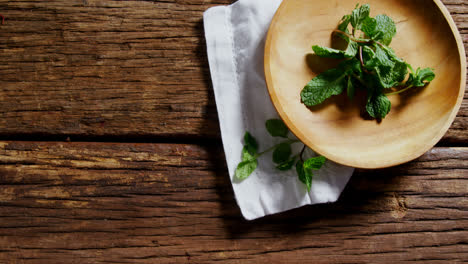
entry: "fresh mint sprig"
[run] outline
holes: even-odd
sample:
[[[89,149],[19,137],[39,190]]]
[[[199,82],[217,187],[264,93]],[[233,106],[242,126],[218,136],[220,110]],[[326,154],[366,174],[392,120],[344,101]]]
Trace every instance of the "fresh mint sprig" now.
[[[269,119],[265,125],[267,130],[271,136],[284,138],[287,139],[273,146],[262,152],[258,153],[258,149],[259,147],[256,139],[248,132],[245,133],[244,138],[244,146],[242,152],[242,161],[238,165],[235,172],[235,175],[239,180],[243,180],[249,177],[255,170],[258,166],[258,158],[267,153],[272,152],[272,159],[275,164],[277,169],[281,171],[286,171],[292,169],[295,163],[299,180],[305,184],[308,191],[310,191],[313,177],[313,170],[318,170],[322,167],[326,160],[323,156],[315,157],[304,160],[303,156],[305,148],[305,144],[300,153],[292,156],[292,149],[291,145],[301,141],[288,138],[289,130],[282,120],[276,119]]]
[[[386,15],[378,15],[374,18],[370,17],[370,6],[367,4],[359,6],[359,3],[350,14],[343,16],[337,28],[331,33],[338,35],[347,42],[347,49],[341,50],[315,45],[311,48],[317,56],[327,58],[342,59],[341,63],[335,68],[326,71],[313,78],[303,89],[301,93],[301,101],[308,107],[320,104],[330,97],[346,92],[349,98],[353,99],[357,89],[367,91],[367,102],[365,108],[368,114],[375,119],[384,119],[391,109],[391,103],[387,96],[402,93],[414,87],[422,87],[428,84],[435,78],[435,74],[431,68],[413,70],[412,66],[397,56],[389,46],[396,33],[396,27],[394,21]]]

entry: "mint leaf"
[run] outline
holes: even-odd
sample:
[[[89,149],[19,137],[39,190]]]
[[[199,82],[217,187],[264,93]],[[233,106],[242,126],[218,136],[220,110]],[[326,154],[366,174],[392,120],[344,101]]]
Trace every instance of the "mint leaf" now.
[[[396,62],[393,68],[381,66],[376,69],[376,72],[378,77],[379,83],[382,87],[386,89],[391,88],[396,86],[401,82],[403,81],[407,73],[407,67],[405,63],[397,62]]]
[[[326,162],[326,158],[322,156],[317,156],[319,157],[315,157],[307,159],[304,163],[303,166],[305,169],[319,170],[325,163]]]
[[[387,45],[391,43],[392,39],[396,34],[396,27],[394,21],[389,17],[385,15],[379,15],[375,17],[376,21],[376,32],[381,32],[382,35],[375,39],[376,40],[380,40],[382,44]]]
[[[345,79],[346,73],[339,69],[334,69],[328,70],[312,79],[304,88],[301,93],[301,99],[303,103],[307,106],[312,106],[317,105],[321,103],[333,95],[337,95],[342,93],[346,86],[346,81]]]
[[[312,49],[317,56],[321,57],[330,58],[341,59],[346,58],[350,58],[354,57],[357,53],[358,49],[358,43],[355,42],[350,40],[349,42],[346,50],[341,50],[320,46],[316,45],[312,46]]]
[[[338,30],[348,33],[349,33],[348,26],[350,23],[351,19],[351,15],[345,15],[341,20],[338,26]],[[345,40],[349,40],[348,39],[345,35]],[[342,35],[340,34],[340,36],[344,36]]]
[[[393,68],[394,64],[395,64],[388,55],[386,51],[379,46],[381,45],[375,45],[374,47],[375,51],[372,57],[365,62],[365,65],[367,69],[373,69],[377,67],[386,67]],[[368,50],[365,51],[369,52]]]
[[[385,45],[389,45],[396,34],[396,27],[394,21],[389,17],[385,15],[379,15],[374,18],[366,18],[362,23],[361,29],[366,35],[368,37],[373,40],[378,41]]]
[[[242,161],[249,161],[255,159],[255,154],[257,153],[251,153],[247,147],[245,145],[244,148],[242,150]]]
[[[407,74],[407,64],[402,60],[396,56],[392,49],[375,44],[373,47],[375,51],[369,47],[363,47],[363,56],[365,63],[366,69],[375,71],[376,75],[373,79],[377,82],[374,82],[381,87],[386,89],[391,88],[400,84],[405,78]]]
[[[397,56],[392,48],[391,48],[387,46],[383,46],[383,48],[387,54],[388,57],[392,60],[396,62],[400,62],[405,63],[405,61]]]
[[[250,153],[250,154],[254,155],[257,153],[258,149],[258,144],[255,138],[248,132],[247,131],[244,135],[244,141],[245,147]]]
[[[289,159],[290,156],[292,151],[291,149],[291,145],[288,143],[280,143],[275,149],[273,153],[273,162],[279,164],[285,162]]]
[[[375,96],[369,96],[368,99],[366,106],[366,109],[370,116],[374,118],[381,119],[385,118],[385,117],[389,112],[391,108],[391,103],[389,99],[383,94],[379,94]]]
[[[339,64],[337,68],[332,69],[328,70],[312,79],[303,89],[301,93],[301,99],[303,103],[307,106],[313,106],[321,103],[333,95],[337,95],[342,93],[347,87],[347,81],[345,77],[353,72],[360,71],[360,66],[359,61],[355,58],[350,60],[346,60]]]
[[[306,185],[308,192],[310,192],[312,183],[312,179],[313,175],[311,170],[309,169],[305,169],[303,165],[305,164],[302,161],[298,161],[296,164],[296,171],[298,175],[299,180]]]
[[[290,159],[276,166],[276,168],[282,171],[286,171],[291,169],[294,165],[296,158],[296,156],[295,156]]]
[[[396,27],[394,21],[389,17],[385,15],[379,15],[375,17],[376,23],[376,25],[373,33],[375,33],[370,37],[373,39],[380,42],[385,45],[389,45],[396,34]]]
[[[431,68],[427,68],[423,69],[418,68],[415,73],[411,73],[407,82],[407,84],[412,85],[416,87],[421,87],[425,86],[428,82],[430,82],[435,78],[435,74]]]
[[[393,87],[400,84],[399,83],[403,82],[408,72],[407,64],[405,62],[395,61],[395,64],[392,70],[392,79],[393,83],[392,87]]]
[[[370,6],[367,4],[366,4],[353,10],[351,14],[351,18],[350,21],[352,26],[356,29],[360,29],[361,27],[361,23],[368,17],[369,17],[370,10]]]
[[[340,59],[344,58],[344,52],[340,50],[335,49],[321,46],[315,45],[311,47],[313,48],[312,49],[316,55],[320,57],[331,58]]]
[[[364,32],[367,37],[371,38],[376,35],[375,31],[377,24],[376,19],[369,17],[368,17],[362,21],[361,28],[359,29]]]
[[[354,41],[350,40],[348,44],[347,48],[344,52],[344,58],[351,58],[355,57],[358,51],[359,47],[358,43]]]
[[[274,137],[280,137],[287,138],[288,133],[289,131],[287,127],[282,120],[278,119],[271,119],[266,121],[266,128],[270,135]]]
[[[346,50],[335,49],[319,46],[311,47],[318,56],[340,59],[344,59],[336,68],[328,70],[320,74],[307,83],[301,92],[301,102],[308,106],[314,106],[323,102],[331,96],[340,94],[345,91],[350,99],[354,97],[357,89],[366,90],[368,95],[366,109],[370,116],[380,119],[385,117],[390,112],[391,104],[385,94],[392,95],[403,92],[412,87],[421,87],[432,81],[435,77],[433,70],[429,68],[413,70],[411,66],[395,54],[394,50],[388,47],[396,33],[396,26],[393,20],[386,15],[378,15],[374,18],[370,17],[370,6],[357,4],[351,14],[343,16],[338,25],[338,29],[333,31],[348,43]],[[383,92],[387,89],[399,87],[398,91]],[[408,78],[408,67],[411,71]]]
[[[239,164],[236,169],[235,174],[235,175],[239,180],[243,180],[249,177],[257,167],[258,166],[258,162],[255,158],[255,160],[244,161],[240,163]]]

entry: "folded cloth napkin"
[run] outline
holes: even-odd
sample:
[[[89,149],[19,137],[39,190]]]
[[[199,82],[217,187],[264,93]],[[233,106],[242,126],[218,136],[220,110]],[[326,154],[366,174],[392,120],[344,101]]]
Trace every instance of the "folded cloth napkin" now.
[[[282,0],[240,0],[229,6],[219,6],[208,9],[204,14],[204,24],[209,62],[224,149],[230,176],[237,202],[245,218],[249,220],[299,207],[303,205],[332,202],[336,202],[355,169],[327,161],[319,171],[315,172],[310,193],[308,193],[304,184],[299,181],[295,169],[286,172],[278,171],[273,163],[270,155],[265,155],[259,158],[258,167],[250,177],[243,181],[236,180],[234,173],[237,166],[241,159],[241,153],[243,146],[243,135],[248,130],[258,141],[261,151],[278,143],[278,139],[271,137],[265,128],[266,120],[278,117],[268,94],[264,78],[263,59],[265,39],[268,28],[275,12]],[[301,150],[302,144],[293,144],[294,154]],[[307,150],[305,155],[314,156],[313,151]]]

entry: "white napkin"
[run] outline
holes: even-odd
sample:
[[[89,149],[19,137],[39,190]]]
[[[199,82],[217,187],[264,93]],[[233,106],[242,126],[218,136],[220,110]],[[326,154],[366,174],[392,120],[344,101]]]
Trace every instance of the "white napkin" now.
[[[332,202],[336,201],[353,173],[355,169],[327,161],[320,171],[314,172],[311,191],[307,193],[306,187],[298,178],[295,169],[285,172],[278,171],[272,161],[271,152],[259,158],[259,166],[250,177],[240,183],[234,176],[235,169],[241,160],[241,153],[243,146],[243,135],[247,130],[256,138],[262,151],[272,146],[282,140],[271,137],[265,129],[266,120],[279,117],[268,94],[264,78],[263,57],[266,34],[272,18],[282,0],[240,0],[229,6],[219,6],[208,9],[204,14],[204,23],[209,63],[219,118],[221,132],[228,168],[237,202],[245,218],[249,220],[299,207],[303,205]],[[298,153],[303,145],[298,143],[293,145],[294,153]],[[309,149],[306,154],[310,156],[315,154]]]

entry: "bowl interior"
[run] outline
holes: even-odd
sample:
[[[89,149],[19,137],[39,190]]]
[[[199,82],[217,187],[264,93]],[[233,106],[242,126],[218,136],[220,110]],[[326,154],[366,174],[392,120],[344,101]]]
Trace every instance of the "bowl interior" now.
[[[392,103],[391,113],[381,122],[365,119],[362,114],[365,103],[365,95],[357,96],[352,102],[344,96],[336,96],[325,101],[322,105],[309,109],[300,102],[300,92],[308,81],[331,66],[331,62],[318,58],[312,54],[311,46],[315,44],[331,47],[331,32],[335,29],[342,16],[351,12],[357,2],[342,0],[329,1],[285,0],[277,12],[270,27],[265,48],[265,73],[268,89],[273,102],[280,115],[293,133],[307,145],[319,153],[336,162],[346,165],[362,168],[381,168],[403,163],[418,157],[435,145],[445,133],[454,119],[461,103],[464,91],[466,75],[466,64],[463,45],[455,26],[449,14],[439,1],[419,0],[410,1],[404,0],[369,0],[372,17],[381,14],[387,14],[396,22],[397,34],[390,45],[399,56],[415,67],[432,67],[437,76],[428,86],[388,97]]]

